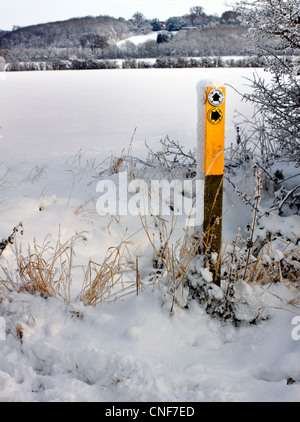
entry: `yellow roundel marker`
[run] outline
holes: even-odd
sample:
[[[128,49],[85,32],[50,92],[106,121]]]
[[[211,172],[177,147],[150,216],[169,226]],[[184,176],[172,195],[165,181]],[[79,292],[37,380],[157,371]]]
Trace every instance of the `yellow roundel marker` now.
[[[210,123],[215,125],[220,123],[222,120],[224,115],[222,110],[219,108],[213,108],[209,110],[208,115],[208,119]]]
[[[211,89],[208,94],[208,100],[211,105],[215,107],[219,107],[220,106],[224,103],[225,97],[223,91],[220,89]]]

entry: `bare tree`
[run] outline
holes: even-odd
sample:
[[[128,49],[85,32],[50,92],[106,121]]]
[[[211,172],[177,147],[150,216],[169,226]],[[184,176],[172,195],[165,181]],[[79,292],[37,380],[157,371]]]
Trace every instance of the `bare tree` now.
[[[288,158],[300,161],[300,80],[298,75],[300,62],[300,7],[299,0],[244,0],[237,7],[237,11],[241,14],[243,23],[249,27],[248,34],[254,44],[255,52],[268,58],[268,69],[272,74],[272,83],[266,83],[262,77],[255,77],[252,82],[253,92],[244,98],[257,104],[268,125],[268,136],[276,142],[277,146]]]
[[[80,38],[80,39],[81,46],[84,48],[89,47],[92,51],[94,54],[95,50],[100,49],[102,52],[102,57],[104,53],[104,49],[109,47],[109,41],[108,37],[104,35],[94,34],[87,34]]]
[[[189,19],[192,25],[193,25],[196,23],[201,23],[202,19],[200,18],[206,17],[206,13],[205,15],[204,11],[203,7],[199,6],[195,6],[190,8],[190,13],[188,16]]]
[[[130,20],[130,21],[133,26],[133,30],[138,33],[146,33],[151,31],[152,30],[152,26],[149,20],[140,12],[136,12]]]
[[[145,16],[140,12],[136,12],[133,16],[132,19],[135,25],[139,28],[141,27],[146,20]]]
[[[190,8],[190,12],[191,16],[193,14],[199,17],[199,16],[203,15],[204,11],[203,7],[199,6],[195,6]]]

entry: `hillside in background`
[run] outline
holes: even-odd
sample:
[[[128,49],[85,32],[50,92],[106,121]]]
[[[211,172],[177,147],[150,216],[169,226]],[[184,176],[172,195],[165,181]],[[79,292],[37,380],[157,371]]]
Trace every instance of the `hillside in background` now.
[[[240,25],[237,13],[230,11],[224,13],[221,17],[206,15],[201,7],[196,7],[191,9],[189,14],[181,17],[170,17],[167,21],[163,22],[157,19],[147,20],[139,11],[133,15],[132,19],[126,20],[122,18],[117,19],[107,16],[75,18],[64,21],[48,23],[23,27],[14,27],[12,31],[0,31],[0,56],[4,57],[7,63],[14,64],[22,62],[47,62],[69,60],[129,59],[144,58],[177,57],[192,57],[236,55],[245,55],[249,54],[247,43],[243,36],[246,29]],[[141,37],[143,42],[132,42],[132,36]],[[13,70],[18,70],[16,65]]]
[[[18,27],[10,32],[6,32],[0,33],[0,44],[2,49],[19,47],[28,48],[38,48],[55,47],[59,48],[80,47],[80,41],[85,35],[90,34],[100,35],[108,37],[112,42],[116,42],[130,36],[130,31],[127,23],[123,18],[117,19],[107,16],[89,17],[75,18],[64,21],[36,25],[20,28]]]

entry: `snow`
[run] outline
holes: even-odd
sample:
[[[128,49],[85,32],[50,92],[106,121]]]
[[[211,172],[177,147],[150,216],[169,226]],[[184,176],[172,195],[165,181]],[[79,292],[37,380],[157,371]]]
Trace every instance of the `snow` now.
[[[268,319],[256,325],[235,326],[212,318],[194,301],[187,310],[176,307],[170,316],[171,298],[164,286],[153,287],[149,281],[153,251],[137,217],[123,216],[118,220],[96,214],[97,185],[101,171],[109,166],[112,152],[118,158],[124,149],[141,158],[146,156],[145,139],[153,147],[167,134],[190,149],[196,148],[197,102],[196,84],[201,80],[210,78],[243,90],[244,77],[251,77],[252,69],[149,69],[143,70],[68,71],[62,72],[35,72],[0,74],[1,157],[0,164],[0,234],[7,237],[19,222],[23,222],[24,234],[17,233],[17,243],[6,249],[0,259],[0,265],[15,267],[14,247],[20,248],[25,256],[28,245],[48,243],[53,247],[60,235],[62,244],[73,237],[75,250],[73,279],[70,304],[64,302],[63,298],[47,298],[22,292],[8,294],[0,304],[0,315],[6,324],[6,340],[0,340],[0,401],[73,401],[127,402],[278,401],[300,401],[300,343],[292,339],[293,319],[299,309],[287,310],[290,292],[280,284],[265,289],[261,287],[253,288],[240,282],[235,287],[239,303],[238,311],[245,321],[251,321],[261,307],[267,310]],[[127,246],[133,262],[139,256],[142,287],[139,295],[134,294],[92,307],[75,300],[82,287],[83,277],[82,267],[91,259],[101,263],[109,247],[119,245],[122,239],[128,239]],[[238,226],[244,227],[250,216],[243,202],[231,207],[236,200],[229,188],[225,193],[224,238],[232,238]],[[241,103],[236,92],[227,85],[226,142],[228,146],[235,140],[234,119],[235,109],[251,116],[249,104]],[[211,273],[199,261],[192,264],[191,271],[201,275],[203,281],[211,282]],[[296,216],[286,217],[283,230],[293,224],[295,232],[300,223]],[[211,295],[220,299],[222,291],[212,284]],[[273,258],[279,262],[282,257],[282,251],[275,246]],[[174,237],[182,237],[182,227],[176,227]],[[135,281],[135,272],[131,271],[126,277]],[[112,174],[109,179],[118,182],[118,174]],[[132,133],[137,126],[137,131],[129,149]],[[288,377],[295,380],[295,384],[287,385]],[[277,223],[269,219],[270,226]],[[247,186],[247,174],[243,183]]]
[[[2,317],[0,317],[0,341],[5,341],[6,339],[6,326],[5,319]]]
[[[144,154],[144,140],[155,142],[166,135],[189,147],[196,147],[197,102],[196,85],[200,80],[205,79],[208,71],[211,78],[244,90],[245,77],[251,77],[254,69],[243,69],[243,73],[238,69],[155,69],[121,70],[63,72],[59,71],[6,73],[1,84],[0,108],[1,114],[1,153],[2,159],[22,160],[29,157],[34,162],[36,156],[67,157],[75,154],[82,148],[94,155],[108,156],[112,152],[120,151],[129,143],[135,128],[138,128],[133,141],[133,148],[136,154]],[[235,130],[232,122],[237,104],[241,113],[247,114],[249,106],[241,102],[238,94],[233,89],[227,88],[227,136],[229,145],[235,138]],[[31,149],[25,148],[30,143]]]
[[[147,34],[139,35],[134,35],[124,40],[118,42],[117,45],[120,47],[128,42],[130,42],[134,44],[134,45],[138,45],[144,43],[148,41],[156,41],[158,34],[161,33],[166,32],[164,31],[158,31],[156,32],[152,32]]]
[[[195,304],[189,312],[179,311],[171,319],[168,310],[161,306],[161,296],[147,288],[139,297],[133,296],[122,302],[97,308],[75,306],[84,315],[82,319],[70,316],[69,309],[56,300],[21,295],[11,304],[5,301],[2,308],[25,326],[22,345],[10,335],[0,346],[0,401],[124,401],[129,402],[142,401],[187,401],[300,401],[299,385],[286,386],[286,379],[291,376],[299,378],[299,349],[287,330],[292,316],[282,312],[260,326],[236,329],[211,319]]]
[[[213,275],[212,274],[209,270],[208,268],[204,268],[202,269],[201,270],[201,275],[206,282],[208,283],[212,283],[213,279]]]

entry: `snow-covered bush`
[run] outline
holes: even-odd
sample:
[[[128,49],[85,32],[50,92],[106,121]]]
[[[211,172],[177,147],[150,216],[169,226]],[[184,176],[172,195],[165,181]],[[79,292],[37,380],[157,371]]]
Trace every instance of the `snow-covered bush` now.
[[[277,152],[281,151],[287,157],[300,162],[300,81],[299,77],[300,53],[300,21],[299,17],[300,7],[298,0],[260,0],[250,1],[246,0],[238,4],[237,8],[246,26],[250,25],[249,36],[254,45],[254,51],[268,59],[267,69],[271,72],[273,77],[271,83],[266,83],[264,79],[256,75],[251,82],[253,90],[250,94],[245,94],[244,98],[256,104],[264,117],[269,138],[275,142]]]
[[[255,324],[263,320],[268,318],[268,313],[264,306],[261,288],[257,285],[252,285],[247,282],[240,279],[230,281],[227,276],[224,282],[222,288],[212,283],[212,274],[201,256],[195,259],[189,271],[186,276],[186,285],[189,290],[189,301],[193,300],[197,300],[204,308],[208,314],[223,321],[230,322],[237,326],[241,324]]]

